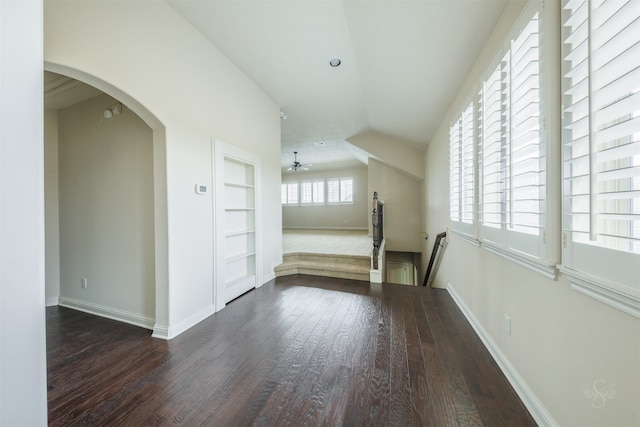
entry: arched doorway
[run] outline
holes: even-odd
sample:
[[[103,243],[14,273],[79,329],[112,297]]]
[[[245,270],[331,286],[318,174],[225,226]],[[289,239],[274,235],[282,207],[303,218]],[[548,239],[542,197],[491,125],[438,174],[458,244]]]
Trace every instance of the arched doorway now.
[[[147,190],[153,192],[149,195],[150,205],[150,216],[153,224],[150,228],[152,247],[151,252],[154,285],[155,315],[152,320],[153,336],[166,339],[168,335],[168,280],[167,263],[168,259],[166,173],[166,148],[165,127],[154,114],[125,92],[98,78],[74,69],[56,64],[45,62],[44,70],[66,76],[96,88],[111,99],[115,100],[139,117],[151,130],[151,142],[152,148],[149,161],[152,171],[150,171],[152,184]],[[73,273],[77,276],[77,283],[72,285],[82,289],[91,285],[91,278],[84,277],[80,271]],[[118,114],[118,106],[104,109],[104,119],[107,120],[108,111]],[[110,312],[100,313],[100,306],[93,310],[98,314],[118,318],[118,309],[114,311],[115,315],[109,316]],[[134,315],[132,322],[126,315],[121,320],[136,324]],[[102,268],[119,268],[118,264],[111,266],[102,266]],[[87,239],[93,238],[87,235]]]

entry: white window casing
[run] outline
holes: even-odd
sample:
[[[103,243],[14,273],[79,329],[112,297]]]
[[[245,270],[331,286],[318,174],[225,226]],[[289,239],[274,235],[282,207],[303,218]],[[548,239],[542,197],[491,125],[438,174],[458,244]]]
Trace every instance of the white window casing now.
[[[469,101],[456,120],[451,126],[450,131],[450,177],[449,181],[450,199],[450,210],[451,230],[456,235],[477,244],[475,237],[476,197],[477,190],[476,181],[476,158],[475,147],[476,143],[474,101]]]
[[[543,12],[543,2],[531,1],[525,8],[479,83],[478,100],[478,125],[479,233],[482,244],[486,249],[533,269],[551,278],[555,278],[557,255],[555,250],[547,251],[550,239],[557,235],[558,207],[546,201],[559,195],[556,189],[547,186],[549,165],[557,164],[557,154],[548,150],[548,140],[558,142],[552,135],[560,126],[548,115],[558,111],[543,75],[543,70],[552,72],[558,65],[554,59],[554,33],[546,32],[555,15],[552,11]],[[550,229],[554,235],[548,235]]]
[[[568,275],[574,288],[640,318],[640,2],[635,0],[569,0],[562,3],[563,68],[562,73],[563,112],[562,171],[563,211],[563,227],[562,272]]]
[[[333,179],[327,180],[327,204],[349,204],[353,203],[353,178],[337,178]]]
[[[281,183],[281,201],[282,205],[296,205],[299,203],[298,182],[290,182],[286,183]]]

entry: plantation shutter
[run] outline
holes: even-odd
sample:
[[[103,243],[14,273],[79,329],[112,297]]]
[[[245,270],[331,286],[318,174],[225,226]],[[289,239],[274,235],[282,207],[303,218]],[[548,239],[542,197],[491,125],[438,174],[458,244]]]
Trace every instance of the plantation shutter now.
[[[508,201],[509,229],[519,232],[538,236],[541,230],[543,210],[541,209],[545,192],[544,187],[545,164],[543,139],[540,130],[540,55],[539,20],[537,12],[512,43],[510,61],[510,97],[509,102],[510,118],[510,148],[508,153],[510,160],[510,184],[507,195]]]
[[[541,127],[540,33],[539,3],[531,2],[518,20],[504,46],[489,69],[479,91],[479,137],[480,162],[479,177],[481,181],[480,196],[480,236],[486,248],[524,262],[544,263],[544,241],[546,186],[546,158],[545,139]]]
[[[300,185],[300,193],[301,203],[304,204],[309,204],[313,202],[312,183],[310,182],[301,182]]]
[[[318,204],[324,203],[324,181],[314,181],[313,184],[313,203],[320,203]]]
[[[480,126],[481,141],[480,148],[480,154],[482,169],[480,176],[481,182],[481,219],[484,227],[496,228],[501,229],[505,224],[505,153],[507,136],[504,124],[504,104],[502,98],[502,64],[499,64],[490,76],[483,83],[479,98]]]
[[[461,142],[460,138],[461,130],[461,118],[451,126],[450,131],[450,201],[450,218],[452,222],[459,222],[461,218],[461,197],[462,193],[461,188],[462,175],[461,168]]]
[[[340,203],[340,180],[328,180],[327,183],[327,201],[330,203]]]
[[[589,279],[580,286],[590,286],[593,292],[615,293],[614,303],[629,311],[629,304],[636,305],[634,314],[638,315],[640,299],[640,2],[636,0],[572,0],[563,2],[563,98],[564,110],[563,133],[563,187],[564,205],[563,216],[564,240],[563,263],[565,268]]]
[[[475,160],[474,103],[470,102],[460,115],[458,120],[451,126],[450,135],[450,215],[452,223],[452,230],[470,236],[474,235],[474,216],[476,211],[475,198],[476,191]]]
[[[474,131],[474,119],[473,102],[462,112],[461,125],[461,171],[462,175],[461,222],[468,224],[473,224],[475,208],[475,165],[474,146],[475,142]]]
[[[347,202],[353,202],[353,179],[345,179],[340,181],[340,201],[344,203]]]

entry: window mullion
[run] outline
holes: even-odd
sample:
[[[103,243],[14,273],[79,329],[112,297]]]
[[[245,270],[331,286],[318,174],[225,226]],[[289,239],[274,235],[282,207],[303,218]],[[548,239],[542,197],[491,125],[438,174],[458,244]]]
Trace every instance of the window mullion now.
[[[514,136],[514,124],[513,101],[513,93],[514,89],[513,80],[513,62],[514,40],[510,40],[508,74],[506,78],[509,86],[508,95],[509,96],[508,105],[509,134],[506,143],[506,153],[507,151],[506,167],[508,172],[505,178],[508,189],[508,204],[506,209],[506,213],[508,222],[508,228],[513,230],[514,224],[513,205],[514,201],[512,172],[513,174],[512,165],[513,153],[512,151],[513,147],[512,140]]]
[[[593,37],[594,29],[593,8],[592,0],[587,0],[587,11],[588,9],[587,22],[588,31],[587,40],[587,48],[588,52],[587,59],[588,75],[587,73],[588,99],[588,109],[589,113],[588,126],[589,167],[590,171],[589,189],[589,238],[592,242],[597,240],[597,193],[596,188],[597,182],[596,165],[596,139],[594,134],[595,128],[594,92],[592,75],[594,58]]]

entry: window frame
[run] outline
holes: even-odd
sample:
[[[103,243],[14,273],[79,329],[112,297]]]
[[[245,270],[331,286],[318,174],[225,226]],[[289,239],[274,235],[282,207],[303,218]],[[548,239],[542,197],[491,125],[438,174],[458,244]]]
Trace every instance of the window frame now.
[[[281,182],[281,206],[298,206],[300,203],[300,193],[299,182],[295,181],[290,181],[286,182]],[[289,198],[290,193],[288,188],[295,188],[296,200],[294,201],[290,201]]]
[[[326,184],[326,180],[305,180],[300,182],[300,205],[304,206],[315,205],[325,205]],[[308,184],[310,187],[311,201],[305,201],[304,195],[304,191],[303,187]],[[320,188],[321,200],[318,201],[316,196],[318,193],[318,184],[320,184],[321,190]]]
[[[558,8],[550,7],[544,8],[540,0],[531,0],[524,8],[521,14],[505,37],[503,43],[472,90],[475,117],[476,137],[476,160],[475,164],[476,190],[474,221],[471,226],[460,224],[451,213],[452,206],[450,201],[450,221],[452,234],[471,243],[533,270],[551,279],[556,279],[558,271],[556,267],[559,260],[560,218],[559,185],[559,159],[559,150],[549,149],[549,141],[558,141],[560,132],[559,83],[554,81],[554,76],[559,74],[559,64],[555,57],[559,55],[559,39]],[[538,13],[538,36],[539,64],[537,74],[539,78],[539,144],[543,157],[538,160],[540,179],[544,185],[540,191],[539,225],[540,231],[536,236],[514,230],[502,225],[492,229],[483,223],[485,196],[483,182],[486,178],[483,174],[483,141],[481,111],[481,98],[483,85],[512,47],[514,42],[531,22]],[[456,178],[455,174],[451,172],[451,161],[453,156],[450,150],[450,187]],[[505,219],[509,211],[501,212],[501,223],[509,223]],[[452,127],[459,119],[461,115],[456,115]],[[450,195],[459,193],[450,189]],[[503,83],[500,75],[501,92]]]
[[[450,201],[449,208],[449,218],[452,234],[479,247],[479,242],[477,238],[477,167],[477,142],[476,101],[474,97],[470,97],[465,100],[462,107],[450,127],[449,140],[449,197]]]
[[[354,181],[353,177],[342,177],[338,178],[334,178],[326,179],[326,192],[325,203],[328,205],[342,205],[353,204],[355,203],[354,192]],[[350,188],[351,188],[349,200],[343,200],[343,182],[350,182]],[[331,198],[330,189],[331,183],[334,183],[337,182],[337,187],[338,201],[333,201],[329,199]]]
[[[599,13],[607,13],[605,9],[594,9],[591,1],[565,1],[560,4],[562,12],[562,89],[564,106],[562,129],[562,196],[563,204],[562,227],[562,263],[559,267],[560,271],[567,276],[574,289],[593,298],[640,318],[640,253],[631,248],[627,251],[612,247],[605,239],[599,240],[599,227],[606,226],[599,218],[603,213],[602,197],[616,198],[615,194],[624,190],[607,189],[608,194],[601,196],[604,183],[597,178],[604,173],[599,168],[598,158],[604,150],[598,147],[599,135],[607,126],[598,127],[598,113],[605,108],[611,111],[615,104],[628,97],[637,96],[640,86],[630,89],[625,85],[626,94],[615,95],[613,102],[604,107],[597,105],[594,95],[604,89],[611,90],[616,87],[612,83],[633,73],[637,75],[639,68],[632,62],[623,64],[631,67],[631,71],[600,83],[601,79],[598,75],[606,66],[596,67],[600,55],[607,56],[611,51],[599,51],[592,38],[614,17],[631,17],[631,23],[611,33],[604,45],[626,31],[630,34],[639,34],[628,28],[638,28],[640,20],[628,10],[624,13],[620,12],[625,7],[635,8],[637,14],[640,9],[638,3],[600,3],[601,7],[618,8],[597,26]],[[626,115],[637,119],[640,115],[640,109],[633,110],[635,104],[631,103],[616,116],[611,116],[608,122]],[[577,181],[586,176],[588,189],[577,190]],[[589,199],[584,210],[579,207],[577,199],[585,196]],[[586,216],[589,220],[581,224],[573,221],[573,216]],[[587,171],[576,172],[580,162],[586,163]],[[632,152],[629,157],[635,162],[640,153]],[[629,51],[623,50],[615,59],[619,60]],[[625,136],[633,138],[640,132],[633,132]],[[631,46],[637,46],[637,38],[632,38]],[[582,230],[588,235],[586,239],[580,236]],[[633,206],[631,216],[637,215]],[[585,21],[580,21],[580,16],[586,16]],[[639,199],[630,198],[634,204]],[[570,97],[576,93],[576,101]],[[635,232],[631,232],[631,238],[635,238]],[[631,179],[640,179],[636,174]]]
[[[552,114],[558,110],[554,104],[553,83],[544,77],[546,72],[552,73],[559,66],[554,59],[554,52],[558,52],[556,32],[552,28],[555,21],[554,13],[544,10],[540,1],[530,1],[512,27],[503,44],[481,78],[478,91],[479,163],[478,172],[480,184],[478,209],[479,237],[484,248],[528,267],[554,280],[558,270],[554,267],[557,262],[556,250],[549,250],[549,237],[557,236],[558,208],[552,201],[556,192],[551,184],[552,170],[558,163],[558,156],[548,149],[549,142],[554,140],[553,131],[560,128]],[[484,113],[487,82],[493,77],[498,73],[500,105],[500,155],[501,163],[499,167],[501,196],[499,204],[500,224],[485,224],[486,204],[485,183],[487,176],[484,161],[486,147]],[[535,68],[523,82],[535,81],[527,91],[537,91],[534,101],[533,117],[538,116],[537,122],[528,132],[535,132],[531,161],[533,167],[516,169],[524,163],[515,159],[514,150],[517,146],[526,147],[519,143],[521,132],[517,132],[516,126],[524,121],[513,120],[521,110],[515,108],[514,93],[521,72],[536,62]],[[533,194],[523,199],[516,196],[516,190],[524,188],[513,183],[524,174],[537,174],[538,178],[528,187],[534,187]],[[527,226],[517,227],[514,217],[528,215],[515,205],[528,202],[532,206],[539,205],[529,215],[538,219]],[[533,34],[537,37],[537,42],[528,47],[537,49],[537,56],[532,60],[520,49]],[[515,55],[528,61],[513,63]],[[537,34],[531,27],[537,24]],[[527,227],[535,232],[523,231]]]

